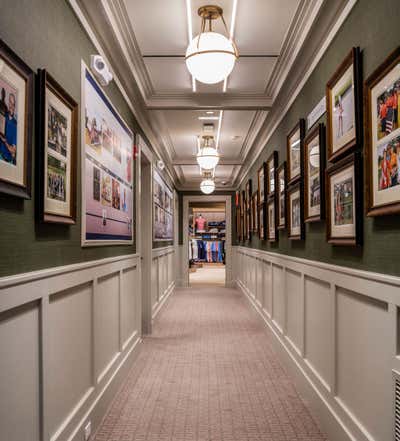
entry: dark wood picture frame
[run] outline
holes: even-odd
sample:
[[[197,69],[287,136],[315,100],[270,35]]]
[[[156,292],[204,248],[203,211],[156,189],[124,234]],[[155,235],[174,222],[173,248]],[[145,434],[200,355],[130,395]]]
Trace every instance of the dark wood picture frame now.
[[[372,122],[372,117],[371,113],[373,104],[371,100],[371,93],[374,87],[386,77],[400,62],[400,46],[395,49],[371,75],[366,79],[364,86],[364,108],[366,136],[365,143],[365,163],[366,185],[366,212],[367,216],[377,216],[397,214],[400,213],[400,193],[397,201],[392,201],[381,204],[374,204],[374,189],[373,170],[374,152]],[[390,141],[398,138],[392,137]]]
[[[327,131],[327,137],[328,161],[333,162],[339,160],[345,155],[362,145],[363,128],[362,115],[362,71],[361,52],[359,47],[353,47],[327,83],[326,88]],[[332,90],[346,72],[353,65],[353,72],[354,86],[353,91],[355,136],[342,146],[337,151],[333,152],[333,131],[332,120],[333,116],[331,111],[332,97]]]
[[[32,182],[32,146],[33,124],[34,87],[34,73],[30,67],[9,47],[0,38],[0,59],[24,81],[25,85],[25,97],[24,102],[25,106],[24,125],[24,138],[23,147],[24,153],[23,176],[23,184],[22,184],[5,179],[0,176],[0,192],[24,199],[31,199]],[[17,108],[17,114],[21,110]]]
[[[262,204],[265,200],[267,193],[267,180],[266,182],[267,176],[267,169],[266,162],[263,162],[262,166],[259,169],[257,173],[258,187],[258,196],[259,204]],[[263,189],[264,196],[261,199],[261,189]],[[261,178],[261,172],[263,172],[263,177],[262,182],[260,182]]]
[[[290,186],[287,191],[287,215],[288,235],[289,240],[304,240],[305,238],[304,210],[304,197],[302,189],[301,181],[298,182]],[[297,234],[292,234],[292,214],[291,199],[291,195],[296,192],[299,192],[299,204],[300,202],[299,213],[300,220],[299,233]]]
[[[290,132],[287,136],[287,173],[288,185],[291,185],[302,179],[303,175],[303,154],[305,131],[305,121],[302,117],[294,128]],[[299,163],[300,172],[294,176],[291,176],[291,139],[298,130],[300,134],[300,147],[299,145],[300,152],[299,157],[300,165]]]
[[[248,222],[247,210],[246,191],[244,190],[242,190],[242,199],[243,211],[241,211],[242,219],[242,239],[244,242],[247,238],[247,220]]]
[[[363,239],[363,177],[362,158],[360,152],[354,152],[354,153],[344,158],[340,161],[334,164],[326,170],[326,187],[327,213],[326,234],[328,243],[336,245],[353,246],[357,246],[362,245]],[[354,223],[355,234],[352,236],[332,236],[332,220],[334,215],[331,211],[331,180],[332,176],[345,170],[354,166],[354,192],[353,196],[354,216],[355,216]]]
[[[258,212],[259,218],[259,239],[262,240],[266,240],[266,229],[267,225],[266,212],[266,202],[264,201],[263,203],[259,204]],[[262,229],[261,226],[261,218],[262,220]]]
[[[266,234],[268,242],[277,242],[279,235],[278,237],[279,232],[277,226],[277,201],[276,196],[274,193],[273,195],[269,197],[266,204],[267,218],[267,234]],[[274,208],[274,219],[273,217],[274,225],[274,236],[270,236],[270,226],[271,218],[269,213],[269,209],[271,204],[273,204]]]
[[[76,223],[77,203],[76,204],[77,192],[77,169],[78,147],[78,104],[59,84],[45,69],[39,69],[37,87],[38,91],[37,96],[37,141],[38,151],[36,155],[36,163],[38,172],[37,177],[37,188],[39,189],[37,201],[38,203],[38,218],[43,222],[63,224],[71,225]],[[46,92],[48,90],[53,94],[71,111],[71,132],[70,177],[70,197],[69,216],[45,211],[45,188],[47,188],[47,179],[45,165],[47,152],[46,137],[46,133],[48,129],[46,122],[47,120],[46,115],[47,111],[46,106]]]
[[[252,181],[253,180],[249,179],[246,184],[246,191],[245,189],[246,197],[246,215],[247,219],[246,226],[247,224],[246,238],[247,240],[251,240],[252,230],[252,212],[251,208],[252,194]]]
[[[326,132],[324,124],[320,123],[318,126],[314,127],[306,137],[304,143],[304,151],[303,149],[304,156],[303,160],[304,168],[304,222],[315,222],[323,220],[325,217],[325,193],[324,195],[325,187],[325,167],[326,161],[325,157],[326,147],[325,142]],[[310,214],[308,201],[309,199],[309,158],[308,145],[317,137],[319,141],[319,172],[320,194],[320,207],[319,214]]]
[[[266,193],[267,199],[274,194],[277,188],[277,176],[276,171],[277,173],[278,159],[278,151],[274,150],[269,157],[266,162],[267,174],[267,191]],[[271,182],[270,169],[269,164],[272,162],[274,170],[274,175],[272,178],[274,183],[274,187],[272,190],[271,186]]]
[[[285,160],[277,169],[277,226],[278,230],[284,230],[287,226],[287,169],[287,163]],[[281,200],[283,197],[284,211],[285,215],[283,224],[280,222],[281,218],[280,214],[281,212]],[[281,172],[283,175],[284,184],[284,188],[282,192],[280,178]]]
[[[258,200],[258,191],[255,191],[252,197],[252,232],[256,234],[258,234],[259,227],[259,223],[258,206],[259,205]]]

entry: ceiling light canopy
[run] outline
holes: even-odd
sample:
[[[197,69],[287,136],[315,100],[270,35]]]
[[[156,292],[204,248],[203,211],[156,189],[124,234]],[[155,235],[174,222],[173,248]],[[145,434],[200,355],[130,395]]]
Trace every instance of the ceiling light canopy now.
[[[199,8],[198,13],[202,19],[200,34],[191,41],[186,52],[186,60],[187,68],[195,79],[203,83],[210,84],[218,83],[226,79],[232,71],[238,56],[238,50],[233,40],[228,38],[221,34],[212,31],[212,21],[221,18],[228,35],[228,32],[223,15],[223,9],[217,6],[209,5]],[[208,23],[208,31],[206,32],[207,21]]]
[[[204,136],[203,138],[204,142],[203,146],[199,147],[199,151],[196,158],[199,165],[201,169],[206,170],[210,170],[215,168],[219,161],[219,155],[217,150],[213,144],[213,136]]]
[[[211,194],[215,189],[215,184],[213,180],[211,179],[205,179],[201,182],[200,186],[200,190],[205,194]]]

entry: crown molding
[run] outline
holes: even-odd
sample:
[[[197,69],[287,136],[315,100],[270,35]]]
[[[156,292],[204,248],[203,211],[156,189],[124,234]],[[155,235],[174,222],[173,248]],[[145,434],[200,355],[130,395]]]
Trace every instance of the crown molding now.
[[[121,0],[101,0],[103,7],[114,33],[120,44],[121,49],[125,58],[129,65],[144,99],[155,94],[155,91],[146,67],[130,21],[128,15],[124,2]]]
[[[267,111],[258,110],[256,111],[251,123],[250,127],[245,138],[241,148],[240,155],[243,159],[243,163],[244,162],[254,142],[268,115]]]
[[[322,21],[318,27],[314,28],[312,38],[308,38],[308,44],[303,47],[301,57],[298,58],[295,71],[291,71],[286,82],[287,86],[276,98],[283,105],[275,105],[267,117],[264,125],[259,132],[254,144],[245,163],[237,177],[234,186],[240,186],[253,165],[256,161],[267,143],[297,97],[331,43],[358,0],[341,0],[343,1],[326,4],[323,12],[320,16]]]
[[[286,34],[280,51],[280,55],[267,84],[266,91],[266,95],[270,96],[274,101],[281,89],[308,35],[319,13],[324,0],[301,0]]]

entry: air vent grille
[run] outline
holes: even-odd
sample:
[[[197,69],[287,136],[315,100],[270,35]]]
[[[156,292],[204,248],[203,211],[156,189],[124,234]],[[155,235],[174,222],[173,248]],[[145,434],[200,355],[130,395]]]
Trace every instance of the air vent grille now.
[[[400,378],[396,373],[395,376],[395,390],[394,405],[395,418],[394,437],[395,441],[400,441]]]

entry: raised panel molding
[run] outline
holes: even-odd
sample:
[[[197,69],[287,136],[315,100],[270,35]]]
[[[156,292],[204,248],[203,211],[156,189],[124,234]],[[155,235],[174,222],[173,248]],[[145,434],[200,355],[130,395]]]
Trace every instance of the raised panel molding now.
[[[154,319],[174,289],[176,284],[177,272],[173,265],[175,258],[175,247],[171,245],[163,248],[153,249],[152,254],[152,290],[151,294],[152,298],[152,317]]]
[[[120,373],[124,371],[132,360],[138,344],[141,340],[141,313],[138,309],[142,293],[139,275],[140,259],[139,255],[126,255],[43,270],[8,277],[0,278],[0,410],[0,438],[9,441],[33,440],[50,441],[64,440],[75,441],[83,439],[82,426],[91,419],[93,431],[101,419],[112,398],[109,392],[123,380]]]
[[[279,354],[291,370],[298,385],[307,398],[331,441],[384,441],[392,439],[394,423],[393,408],[393,371],[400,371],[400,359],[397,355],[398,321],[400,306],[400,278],[342,267],[270,252],[238,246],[233,248],[234,272],[238,286],[261,316],[274,337]],[[264,298],[264,307],[255,301],[255,294],[251,274],[257,260],[263,269],[261,288]]]

